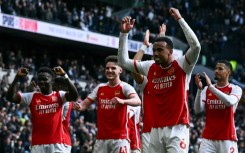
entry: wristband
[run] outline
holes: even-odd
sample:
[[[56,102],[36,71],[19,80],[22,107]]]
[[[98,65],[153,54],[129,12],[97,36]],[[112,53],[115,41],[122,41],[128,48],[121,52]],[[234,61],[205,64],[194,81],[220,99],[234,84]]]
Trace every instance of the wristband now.
[[[142,50],[145,54],[146,49],[147,51],[147,46],[143,44],[142,43],[140,50]]]
[[[65,79],[68,79],[70,77],[66,74],[64,75]]]
[[[159,37],[165,37],[165,34],[159,34]]]

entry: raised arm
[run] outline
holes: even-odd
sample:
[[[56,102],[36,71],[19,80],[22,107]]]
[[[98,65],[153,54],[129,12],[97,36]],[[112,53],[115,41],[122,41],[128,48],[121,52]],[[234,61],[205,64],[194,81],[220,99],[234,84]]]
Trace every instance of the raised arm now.
[[[148,30],[147,29],[145,36],[144,41],[140,49],[139,50],[135,55],[133,59],[136,60],[142,60],[144,54],[146,50],[151,44],[149,42],[150,31]],[[132,75],[137,84],[141,84],[142,83],[144,78],[142,74],[137,73],[133,73],[132,71]]]
[[[118,58],[118,65],[119,65],[124,68],[132,72],[136,72],[135,68],[134,67],[134,60],[130,59],[129,60],[128,49],[128,32],[133,28],[135,21],[135,19],[133,19],[129,16],[127,16],[123,18],[121,22],[121,31],[119,37],[119,41]]]
[[[203,104],[201,96],[202,88],[203,86],[201,81],[200,76],[199,74],[196,74],[195,79],[195,83],[197,87],[198,90],[197,91],[196,98],[195,96],[194,109],[195,113],[197,114],[203,111],[204,109],[204,102]]]
[[[182,17],[178,9],[174,8],[170,8],[169,13],[170,11],[171,16],[179,23],[183,31],[188,43],[190,47],[185,55],[186,57],[186,59],[189,65],[193,65],[196,64],[197,61],[201,50],[201,46],[195,34],[189,26]]]
[[[210,79],[206,73],[204,71],[204,73],[206,80],[207,85],[209,90],[214,94],[227,106],[232,106],[238,103],[242,95],[242,89],[239,87],[238,86],[234,86],[234,87],[231,92],[230,94],[226,94],[219,90],[213,86]]]
[[[76,101],[78,97],[78,92],[75,86],[69,78],[65,71],[59,66],[60,67],[54,67],[53,70],[55,71],[56,75],[60,75],[65,77],[65,81],[68,89],[68,92],[67,90],[65,97],[66,95],[66,100],[69,101]]]
[[[18,97],[17,88],[17,84],[20,78],[27,76],[28,72],[28,69],[24,68],[20,68],[16,74],[16,75],[7,92],[7,93],[6,97],[8,101],[16,103],[20,103],[21,100],[19,96]]]

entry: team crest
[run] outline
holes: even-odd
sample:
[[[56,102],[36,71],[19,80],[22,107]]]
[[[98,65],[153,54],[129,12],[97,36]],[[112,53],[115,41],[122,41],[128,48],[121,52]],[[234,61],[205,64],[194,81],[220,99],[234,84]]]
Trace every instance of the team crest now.
[[[172,67],[170,67],[169,71],[168,69],[168,74],[171,75],[175,72],[174,68]]]
[[[120,95],[120,91],[118,90],[117,89],[114,93],[115,97],[116,96]]]
[[[103,92],[99,94],[102,96],[104,96],[104,92]]]
[[[154,72],[154,76],[158,75],[156,74],[158,73]]]
[[[209,93],[208,96],[212,96],[212,93]]]
[[[58,100],[57,96],[52,96],[51,99],[52,102],[57,102]]]

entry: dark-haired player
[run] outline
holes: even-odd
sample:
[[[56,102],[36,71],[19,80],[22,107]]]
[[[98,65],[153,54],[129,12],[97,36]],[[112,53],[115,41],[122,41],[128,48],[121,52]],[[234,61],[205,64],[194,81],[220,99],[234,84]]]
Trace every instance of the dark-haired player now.
[[[37,73],[37,84],[41,92],[37,91],[25,93],[17,92],[16,86],[20,78],[25,76],[28,74],[28,70],[25,68],[20,68],[17,73],[12,83],[9,88],[7,93],[7,97],[8,101],[16,103],[24,103],[28,105],[31,111],[32,119],[32,136],[31,153],[69,153],[71,149],[65,144],[64,139],[62,119],[62,106],[64,102],[69,101],[76,101],[78,94],[76,88],[67,75],[64,70],[60,67],[56,67],[52,69],[48,67],[41,67]],[[56,74],[65,77],[66,84],[68,88],[68,92],[62,91],[53,91],[53,82]]]
[[[221,60],[217,62],[214,72],[215,72],[215,79],[218,81],[214,84],[212,84],[210,78],[204,73],[207,85],[202,91],[203,86],[199,74],[195,75],[195,82],[197,86],[198,90],[196,95],[194,109],[196,113],[200,112],[205,111],[206,118],[206,122],[205,127],[202,134],[202,141],[199,149],[199,153],[238,153],[237,142],[237,138],[234,120],[234,116],[237,106],[242,94],[242,90],[239,86],[229,83],[229,77],[232,71],[232,66],[227,60]]]
[[[184,33],[190,47],[184,56],[176,59],[173,58],[173,43],[168,37],[160,37],[156,39],[153,45],[153,60],[147,61],[138,61],[129,59],[128,52],[128,32],[133,28],[135,20],[128,16],[122,19],[121,26],[121,31],[119,39],[119,48],[118,52],[119,64],[124,68],[133,72],[140,73],[147,76],[148,81],[146,85],[151,98],[152,115],[154,116],[152,129],[150,135],[150,139],[149,152],[153,153],[165,153],[182,152],[187,153],[189,144],[189,121],[188,98],[189,83],[190,81],[192,71],[197,61],[201,49],[199,41],[194,33],[182,17],[178,9],[170,8],[169,12],[174,19],[179,23]]]
[[[130,111],[130,107],[127,105],[135,106],[139,106],[141,103],[141,101],[133,87],[127,83],[120,80],[120,75],[122,72],[122,68],[118,64],[118,60],[117,56],[113,55],[107,57],[105,61],[105,74],[108,82],[99,84],[87,97],[82,103],[74,103],[74,108],[81,111],[85,110],[90,105],[94,102],[97,102],[97,128],[98,126],[97,139],[94,148],[94,153],[129,153],[130,151],[129,137],[128,118],[129,120],[128,112]]]

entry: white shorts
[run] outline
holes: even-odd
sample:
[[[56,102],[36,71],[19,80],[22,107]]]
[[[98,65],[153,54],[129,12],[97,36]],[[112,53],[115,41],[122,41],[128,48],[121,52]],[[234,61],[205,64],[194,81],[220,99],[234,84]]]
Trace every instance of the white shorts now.
[[[130,144],[128,140],[124,139],[110,139],[108,140],[96,140],[94,147],[93,153],[124,153],[122,152],[129,153],[130,151]]]
[[[142,133],[142,152],[145,153],[150,153],[148,152],[150,140],[150,133],[148,132],[146,133]]]
[[[31,153],[71,153],[71,146],[63,144],[45,144],[43,145],[35,145],[31,146]]]
[[[211,140],[205,139],[203,138],[200,145],[199,152],[200,153],[238,153],[238,151],[237,142],[228,140]]]
[[[178,125],[173,126],[169,127],[157,128],[152,128],[150,135],[150,143],[148,152],[151,153],[188,153],[189,143],[189,128],[185,125],[180,124]]]

